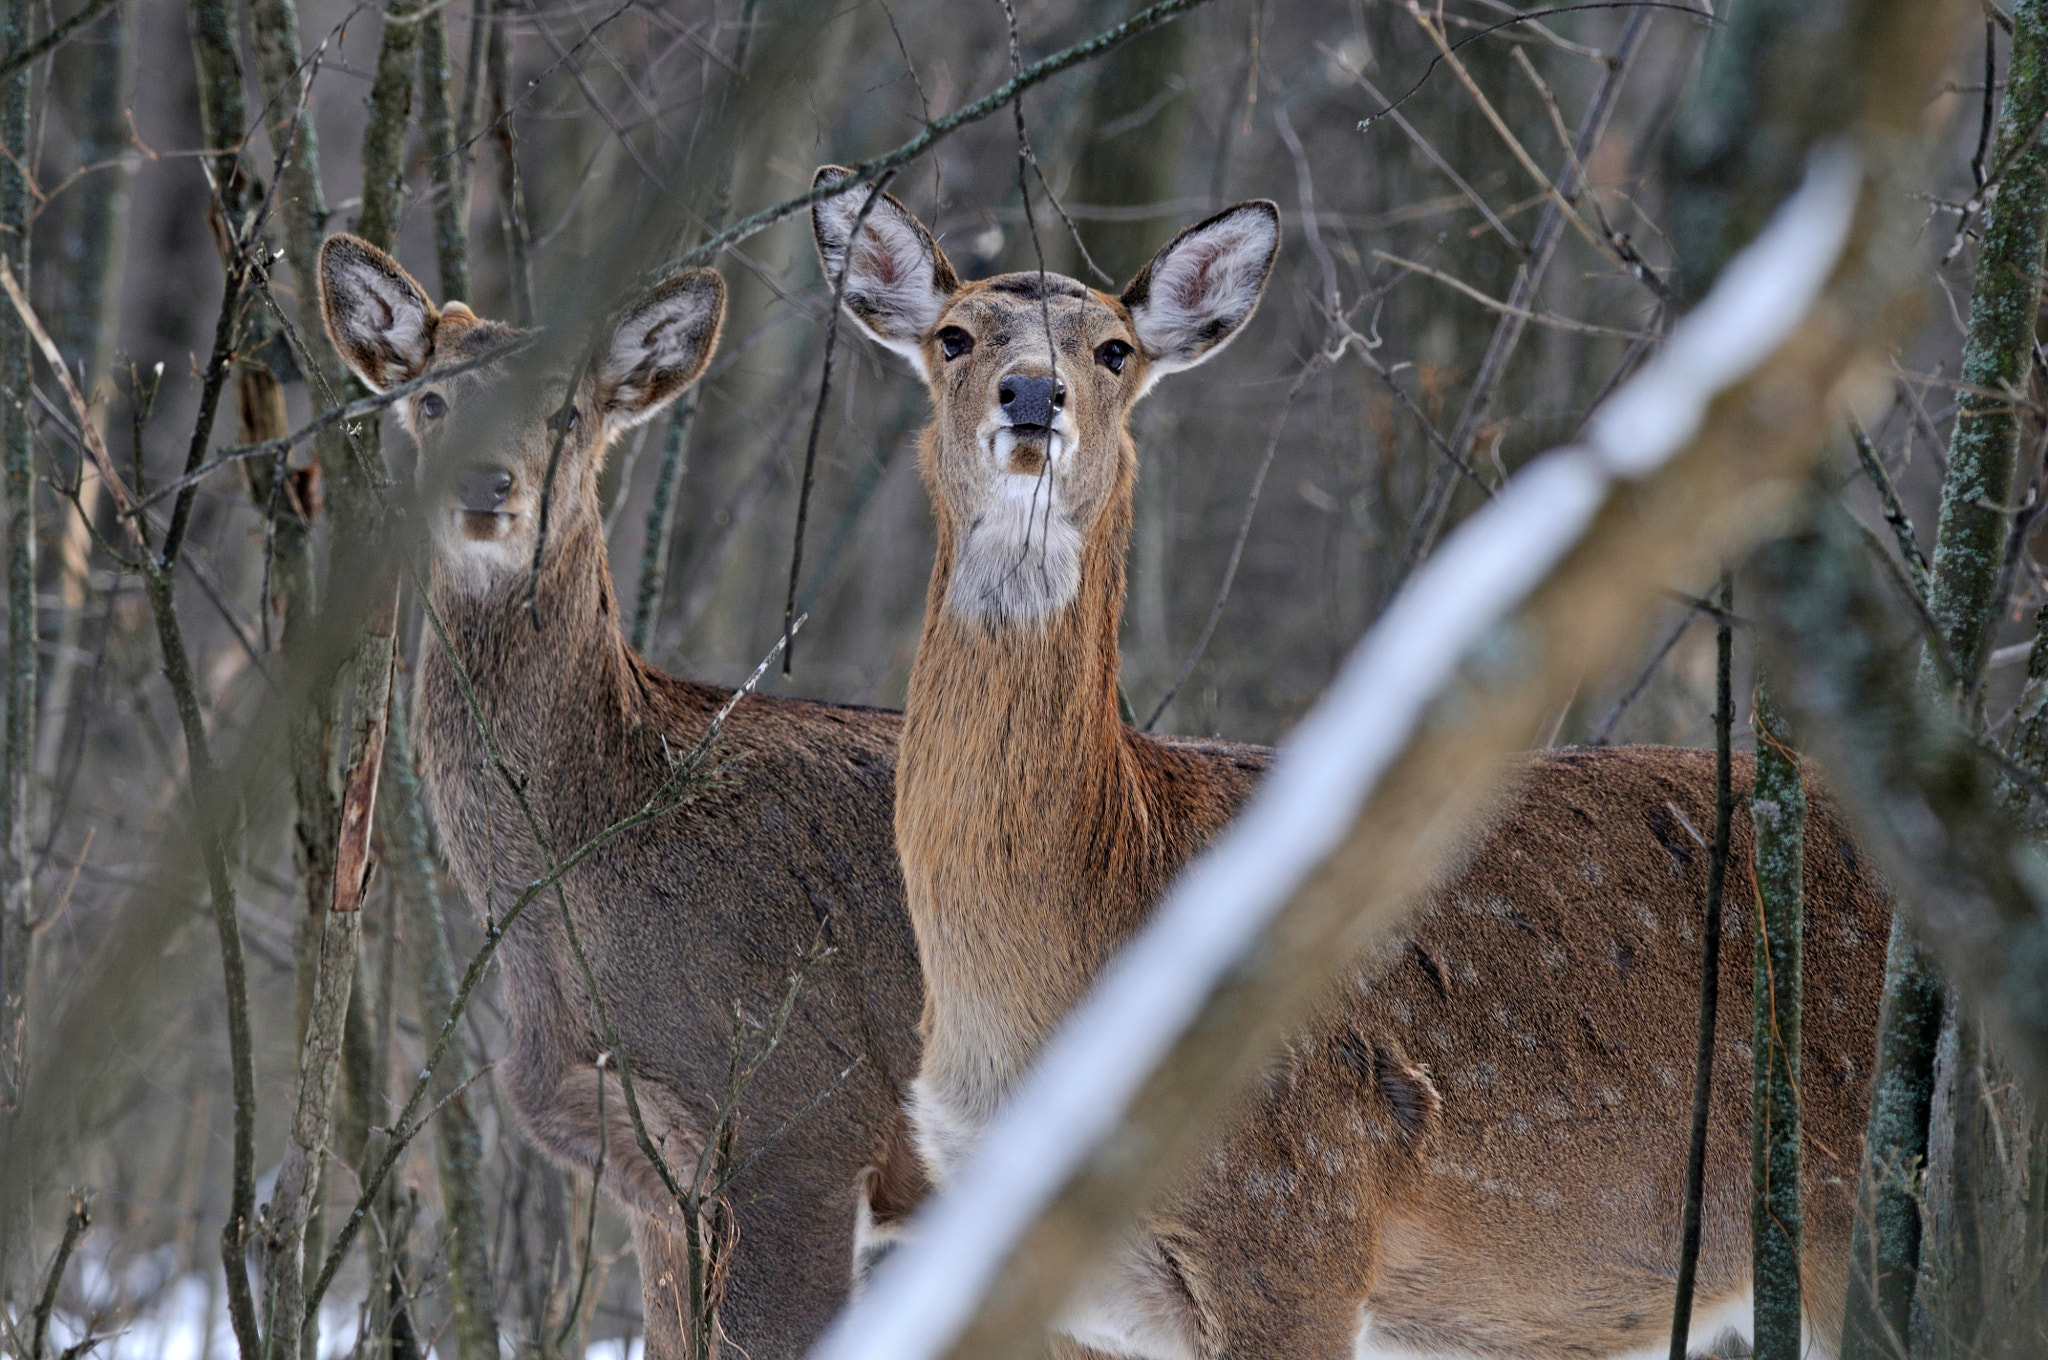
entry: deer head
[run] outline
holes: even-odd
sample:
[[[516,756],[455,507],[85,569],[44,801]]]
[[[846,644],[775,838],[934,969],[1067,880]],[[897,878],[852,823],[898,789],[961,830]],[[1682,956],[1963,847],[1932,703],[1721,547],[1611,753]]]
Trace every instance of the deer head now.
[[[589,352],[524,352],[424,385],[396,405],[401,421],[419,446],[419,481],[441,579],[482,593],[518,576],[531,564],[550,461],[560,443],[549,510],[555,526],[601,520],[598,480],[606,447],[619,433],[654,416],[701,375],[716,348],[725,308],[725,285],[714,271],[696,268],[662,280],[622,309]],[[320,250],[320,280],[325,324],[341,358],[368,387],[380,392],[510,345],[521,333],[502,323],[481,319],[459,301],[436,309],[415,280],[389,255],[357,237],[331,236]]]
[[[844,307],[866,334],[911,362],[929,388],[936,418],[925,449],[925,474],[941,524],[942,563],[951,555],[947,602],[957,614],[994,623],[1042,619],[1076,599],[1084,546],[1101,541],[1113,509],[1127,505],[1136,458],[1126,427],[1131,409],[1159,378],[1206,360],[1232,340],[1258,305],[1280,241],[1277,207],[1266,200],[1242,203],[1180,233],[1116,297],[1053,273],[1013,273],[963,285],[930,232],[897,199],[854,185],[813,207],[814,231],[828,281],[844,276]],[[821,184],[851,172],[830,165],[817,172]]]

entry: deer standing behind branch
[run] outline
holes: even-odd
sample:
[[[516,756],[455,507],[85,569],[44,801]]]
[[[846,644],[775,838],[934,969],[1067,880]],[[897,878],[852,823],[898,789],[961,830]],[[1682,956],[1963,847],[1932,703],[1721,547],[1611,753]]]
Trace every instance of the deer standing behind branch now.
[[[816,941],[830,952],[808,969],[777,1047],[742,1097],[728,1200],[736,1226],[719,1322],[739,1351],[757,1360],[801,1354],[847,1293],[859,1190],[878,1216],[900,1213],[922,1187],[867,1174],[900,1121],[921,993],[890,826],[898,716],[891,712],[754,696],[734,708],[723,730],[718,771],[681,809],[620,834],[567,874],[560,886],[630,1064],[646,1125],[678,1179],[688,1186],[727,1083],[734,1042],[763,1042],[734,1028],[773,1015]],[[697,744],[730,692],[679,680],[648,665],[623,639],[607,558],[598,482],[607,443],[678,397],[704,371],[718,340],[726,293],[716,273],[699,269],[669,278],[624,308],[579,375],[582,353],[522,354],[425,386],[397,406],[418,447],[432,609],[446,627],[454,660],[427,627],[418,650],[415,720],[430,802],[452,870],[476,909],[499,916],[546,870],[546,858],[491,760],[460,680],[465,672],[484,720],[559,858],[642,806]],[[650,1360],[682,1358],[685,1267],[677,1207],[635,1140],[615,1072],[597,1065],[604,1046],[553,894],[529,904],[501,945],[512,1042],[497,1074],[530,1135],[554,1158],[588,1171],[604,1141],[604,1185],[634,1218]],[[389,256],[354,237],[334,236],[320,255],[324,314],[337,348],[360,378],[378,391],[487,353],[518,335],[454,302],[439,310]],[[544,482],[558,435],[562,440],[534,614],[524,600]]]
[[[1698,927],[1709,855],[1689,828],[1713,824],[1712,756],[1696,751],[1637,748],[1540,752],[1430,903],[1405,947],[1358,967],[1292,1038],[1213,1143],[1069,1304],[1061,1329],[1104,1352],[1157,1359],[1516,1355],[1542,1360],[1663,1353],[1672,1309],[1697,1020]],[[895,199],[879,199],[853,239],[864,190],[821,201],[812,220],[829,278],[846,269],[845,308],[870,336],[908,359],[927,383],[934,411],[921,462],[937,520],[937,552],[902,731],[895,829],[927,988],[912,1116],[928,1168],[941,1184],[967,1155],[1041,1045],[1186,862],[1233,814],[1271,759],[1266,748],[1140,734],[1118,718],[1118,636],[1136,460],[1127,415],[1158,377],[1203,362],[1239,332],[1259,301],[1279,243],[1277,210],[1246,202],[1179,234],[1115,297],[1054,274],[1021,273],[961,284],[929,232]],[[1829,799],[1815,795],[1806,829],[1805,1290],[1809,1333],[1825,1353],[1835,1350],[1889,910]],[[1726,970],[1694,1335],[1701,1346],[1749,1327],[1749,1015],[1742,969]],[[1724,949],[1747,958],[1754,902],[1741,869],[1731,875]],[[1738,819],[1734,855],[1752,853],[1747,819]]]

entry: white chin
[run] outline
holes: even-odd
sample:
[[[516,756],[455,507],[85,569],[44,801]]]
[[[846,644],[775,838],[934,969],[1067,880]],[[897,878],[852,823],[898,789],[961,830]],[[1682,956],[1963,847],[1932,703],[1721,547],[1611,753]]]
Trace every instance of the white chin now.
[[[1082,536],[1061,504],[1054,476],[1003,472],[980,512],[963,534],[947,596],[951,608],[962,616],[999,626],[1040,621],[1073,601],[1078,593]]]

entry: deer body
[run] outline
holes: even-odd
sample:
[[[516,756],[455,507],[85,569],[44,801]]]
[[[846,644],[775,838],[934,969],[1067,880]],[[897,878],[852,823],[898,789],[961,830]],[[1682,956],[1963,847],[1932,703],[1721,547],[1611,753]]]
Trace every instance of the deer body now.
[[[1410,944],[1382,959],[1364,959],[1288,1044],[1203,1158],[1145,1215],[1116,1257],[1072,1301],[1062,1329],[1103,1352],[1161,1360],[1222,1357],[1611,1356],[1663,1352],[1676,1270],[1708,856],[1687,831],[1713,819],[1712,758],[1697,752],[1647,748],[1537,754],[1420,917]],[[1160,374],[1198,362],[1231,337],[1256,305],[1279,238],[1271,204],[1244,204],[1181,234],[1116,298],[1058,276],[1014,275],[961,285],[927,231],[894,200],[879,199],[855,235],[861,191],[822,202],[813,219],[828,272],[846,268],[846,307],[867,332],[917,365],[934,398],[922,465],[937,517],[937,552],[906,709],[897,787],[896,832],[927,990],[912,1118],[931,1173],[941,1182],[969,1151],[1039,1047],[1185,864],[1235,811],[1271,757],[1263,748],[1147,736],[1120,722],[1115,691],[1135,452],[1127,412]],[[1825,794],[1815,795],[1807,824],[1805,1143],[1806,1296],[1814,1339],[1832,1350],[1845,1288],[1850,1214],[1890,912]],[[1748,1328],[1748,1016],[1745,969],[1724,975],[1695,1337]],[[1747,876],[1730,873],[1725,955],[1745,959],[1753,914]],[[1752,853],[1747,820],[1738,818],[1734,856]]]
[[[752,696],[731,711],[710,778],[683,807],[617,835],[565,876],[561,890],[631,1069],[646,1128],[677,1178],[688,1186],[726,1087],[735,1042],[755,1052],[801,961],[820,943],[829,952],[804,972],[792,1018],[738,1105],[730,1246],[720,1323],[737,1347],[755,1358],[800,1355],[847,1293],[859,1183],[873,1213],[899,1213],[920,1187],[866,1174],[893,1129],[914,1062],[919,983],[890,831],[897,714]],[[524,598],[540,491],[571,370],[537,372],[513,359],[424,389],[401,408],[418,442],[431,549],[430,602],[450,645],[429,625],[418,652],[415,723],[431,807],[453,871],[477,910],[498,920],[549,865],[641,807],[666,784],[730,693],[669,677],[637,656],[620,635],[596,487],[605,442],[680,393],[707,363],[723,311],[723,285],[703,270],[660,285],[619,319],[611,348],[581,382],[560,458],[534,620]],[[675,1203],[635,1139],[612,1059],[598,1066],[604,1044],[553,893],[527,906],[501,944],[512,1044],[497,1073],[529,1133],[552,1157],[589,1170],[603,1145],[605,1185],[635,1219],[650,1357],[682,1357],[687,1275]],[[384,388],[504,342],[513,334],[454,305],[437,312],[393,261],[352,238],[334,238],[323,253],[324,298],[337,346],[370,385]],[[490,756],[470,696],[550,843],[544,852]]]

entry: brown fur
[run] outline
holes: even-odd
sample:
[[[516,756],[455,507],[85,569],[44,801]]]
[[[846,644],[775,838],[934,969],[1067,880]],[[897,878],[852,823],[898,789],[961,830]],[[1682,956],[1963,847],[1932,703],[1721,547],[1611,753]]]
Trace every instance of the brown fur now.
[[[568,905],[631,1063],[646,1125],[685,1182],[726,1081],[735,1010],[764,1021],[785,995],[791,970],[821,932],[832,952],[808,973],[786,1034],[742,1100],[737,1159],[755,1158],[729,1192],[738,1230],[722,1321],[738,1352],[760,1359],[801,1354],[847,1293],[857,1184],[893,1127],[914,1062],[919,985],[890,831],[897,714],[756,696],[734,708],[718,752],[718,776],[684,808],[613,839],[563,880]],[[649,665],[624,642],[608,568],[597,487],[605,441],[695,380],[715,341],[716,318],[690,368],[663,367],[660,335],[652,335],[653,359],[584,376],[558,475],[535,628],[521,598],[551,436],[545,423],[567,386],[567,373],[506,363],[430,388],[447,406],[437,417],[409,398],[403,414],[418,438],[433,554],[431,596],[493,733],[558,854],[567,852],[638,807],[667,778],[669,756],[690,751],[729,692],[676,679]],[[512,1043],[497,1072],[528,1131],[551,1156],[587,1169],[599,1150],[597,1032],[556,904],[544,895],[509,928],[501,948]],[[419,650],[415,720],[431,806],[453,870],[475,908],[496,920],[545,867],[521,815],[491,765],[449,659],[429,628]],[[635,1216],[651,1357],[679,1356],[683,1263],[672,1202],[634,1139],[614,1077],[605,1090],[606,1186]],[[367,377],[392,382],[472,354],[512,334],[457,307],[429,314],[424,347],[352,346],[348,277],[334,275],[326,292],[334,337]],[[512,476],[502,514],[466,513],[447,489],[477,465]],[[346,237],[334,240],[335,267],[376,268],[378,286],[417,288],[393,262]],[[702,276],[681,276],[654,289],[620,320],[623,333],[689,282],[710,290]],[[897,1166],[888,1185],[892,1212],[916,1201],[919,1185]]]
[[[1102,1348],[1155,1357],[1344,1357],[1392,1350],[1579,1359],[1660,1347],[1669,1327],[1696,1026],[1700,914],[1709,857],[1686,829],[1713,825],[1712,758],[1696,751],[1638,748],[1540,752],[1420,917],[1410,944],[1378,965],[1364,961],[1288,1045],[1204,1160],[1152,1211],[1069,1325]],[[1149,375],[1137,311],[1158,261],[1119,299],[1060,278],[1043,303],[1031,275],[947,287],[921,336],[881,333],[899,351],[917,342],[936,411],[922,451],[939,533],[924,631],[911,679],[898,776],[897,835],[927,985],[918,1109],[924,1145],[943,1177],[1111,953],[1131,936],[1176,873],[1236,811],[1271,757],[1263,748],[1142,735],[1117,718],[1118,635],[1136,453],[1124,424]],[[1832,1351],[1844,1293],[1850,1200],[1871,1064],[1889,907],[1825,791],[1815,788],[1806,833],[1805,1298],[1820,1343]],[[1044,370],[1048,344],[1056,350],[1076,436],[1045,493],[1079,535],[1079,581],[1070,601],[1039,618],[962,607],[957,578],[963,543],[1003,481],[983,441],[1005,375]],[[1740,1298],[1748,1277],[1750,826],[1738,813],[1729,880],[1699,1302],[1704,1317]],[[1122,376],[1096,363],[1105,336],[1141,346]],[[974,346],[948,361],[935,339],[957,325]]]

